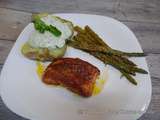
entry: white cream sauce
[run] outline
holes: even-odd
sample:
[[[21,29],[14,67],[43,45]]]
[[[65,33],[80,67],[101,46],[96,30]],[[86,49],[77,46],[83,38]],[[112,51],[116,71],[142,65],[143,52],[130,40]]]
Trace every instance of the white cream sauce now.
[[[48,31],[43,32],[45,33],[40,33],[39,31],[35,30],[31,35],[28,42],[29,42],[29,43],[32,47],[41,48],[46,48],[53,49],[58,47],[59,48],[63,47],[65,43],[66,39],[68,39],[72,34],[72,30],[68,23],[66,22],[62,22],[61,19],[57,18],[56,17],[52,15],[49,15],[43,18],[40,19],[45,22],[45,24],[49,25],[53,25],[54,26],[59,30],[60,30],[62,34],[59,36],[58,37],[53,35],[53,34]]]

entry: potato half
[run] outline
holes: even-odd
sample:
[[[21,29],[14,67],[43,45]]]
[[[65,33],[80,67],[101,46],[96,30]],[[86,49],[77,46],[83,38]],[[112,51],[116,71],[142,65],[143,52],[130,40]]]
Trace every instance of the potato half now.
[[[70,40],[73,34],[73,26],[72,22],[68,21],[56,16],[55,16],[52,18],[58,21],[60,21],[60,24],[63,24],[69,27],[67,28],[72,32],[68,35],[67,35],[65,30],[61,28],[62,35],[60,37],[64,35],[67,36],[67,37],[63,39],[65,42],[65,44],[61,46],[55,45],[57,47],[50,47],[53,45],[53,42],[49,44],[52,45],[47,47],[46,46],[42,46],[38,45],[39,44],[37,41],[39,40],[41,43],[42,42],[45,41],[47,44],[46,39],[47,39],[46,35],[45,37],[41,37],[42,39],[42,41],[41,41],[40,40],[40,39],[36,39],[35,38],[36,42],[34,42],[32,41],[34,44],[33,46],[31,43],[30,38],[22,47],[21,51],[23,55],[30,59],[42,61],[50,61],[54,59],[54,58],[58,58],[63,56],[65,53],[67,46],[66,44],[67,40]],[[46,13],[42,13],[40,14],[36,14],[32,15],[32,21],[34,21],[34,20],[48,16],[48,14]],[[35,45],[35,43],[38,43],[38,44],[37,44]],[[55,40],[57,40],[56,38]],[[60,40],[62,40],[61,38]],[[44,45],[44,43],[42,44]],[[54,36],[53,37],[54,39]]]
[[[62,57],[65,53],[67,47],[66,43],[62,48],[57,48],[50,50],[47,48],[35,48],[31,46],[31,45],[26,42],[22,47],[21,51],[23,55],[30,59],[42,61],[51,61],[55,58],[57,58]]]

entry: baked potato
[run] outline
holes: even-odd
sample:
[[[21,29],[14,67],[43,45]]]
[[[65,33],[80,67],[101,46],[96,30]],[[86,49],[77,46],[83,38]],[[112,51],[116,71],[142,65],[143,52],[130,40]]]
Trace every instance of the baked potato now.
[[[57,48],[50,50],[47,48],[38,48],[32,47],[27,41],[22,47],[21,51],[24,56],[28,58],[33,60],[46,61],[51,61],[55,58],[59,58],[63,56],[65,53],[67,47],[66,43],[62,48]]]
[[[47,24],[45,25],[53,25],[59,29],[61,31],[62,35],[59,37],[55,36],[51,33],[47,31],[43,33],[41,33],[35,29],[35,32],[32,33],[28,41],[23,45],[21,51],[24,56],[30,59],[42,61],[51,61],[55,58],[57,58],[62,57],[65,53],[67,47],[66,42],[68,39],[69,41],[73,34],[73,24],[69,21],[68,21],[56,16],[46,14],[42,13],[44,14],[40,14],[34,15],[32,17],[32,21],[33,21],[40,18]]]

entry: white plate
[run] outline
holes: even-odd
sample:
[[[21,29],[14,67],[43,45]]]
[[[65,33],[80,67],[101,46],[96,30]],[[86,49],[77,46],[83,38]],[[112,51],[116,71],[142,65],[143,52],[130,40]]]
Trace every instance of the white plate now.
[[[36,65],[35,61],[30,60],[26,58],[21,54],[20,50],[22,45],[27,41],[29,36],[33,30],[33,25],[29,24],[22,32],[18,38],[7,59],[2,70],[0,78],[0,90],[1,96],[4,102],[11,110],[17,114],[29,119],[36,120],[134,120],[140,117],[146,110],[150,102],[151,96],[151,84],[150,75],[138,74],[135,77],[138,82],[138,86],[135,86],[130,83],[124,78],[120,79],[121,74],[117,70],[110,66],[107,66],[107,72],[104,72],[105,67],[103,63],[91,56],[78,50],[72,48],[68,48],[65,56],[78,57],[91,63],[97,66],[104,74],[108,74],[108,79],[103,90],[99,95],[88,98],[84,98],[76,96],[72,93],[65,89],[48,86],[42,83],[38,77],[36,73]],[[77,14],[56,14],[61,17],[72,21],[76,25],[84,26],[88,25],[113,48],[125,51],[132,52],[132,51],[143,52],[139,44],[137,39],[130,29],[123,24],[111,18],[102,16],[95,15]],[[132,58],[133,61],[141,67],[148,71],[148,69],[145,58]]]

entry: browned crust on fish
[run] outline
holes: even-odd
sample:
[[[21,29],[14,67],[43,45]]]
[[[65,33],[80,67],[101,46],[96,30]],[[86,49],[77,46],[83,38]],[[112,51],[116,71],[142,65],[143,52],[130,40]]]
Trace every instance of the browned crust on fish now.
[[[46,69],[44,73],[42,78],[44,83],[49,84],[57,85],[61,85],[78,94],[85,97],[88,97],[92,95],[94,85],[97,78],[97,77],[100,73],[99,69],[91,64],[78,58],[57,58],[59,59],[55,59]]]

